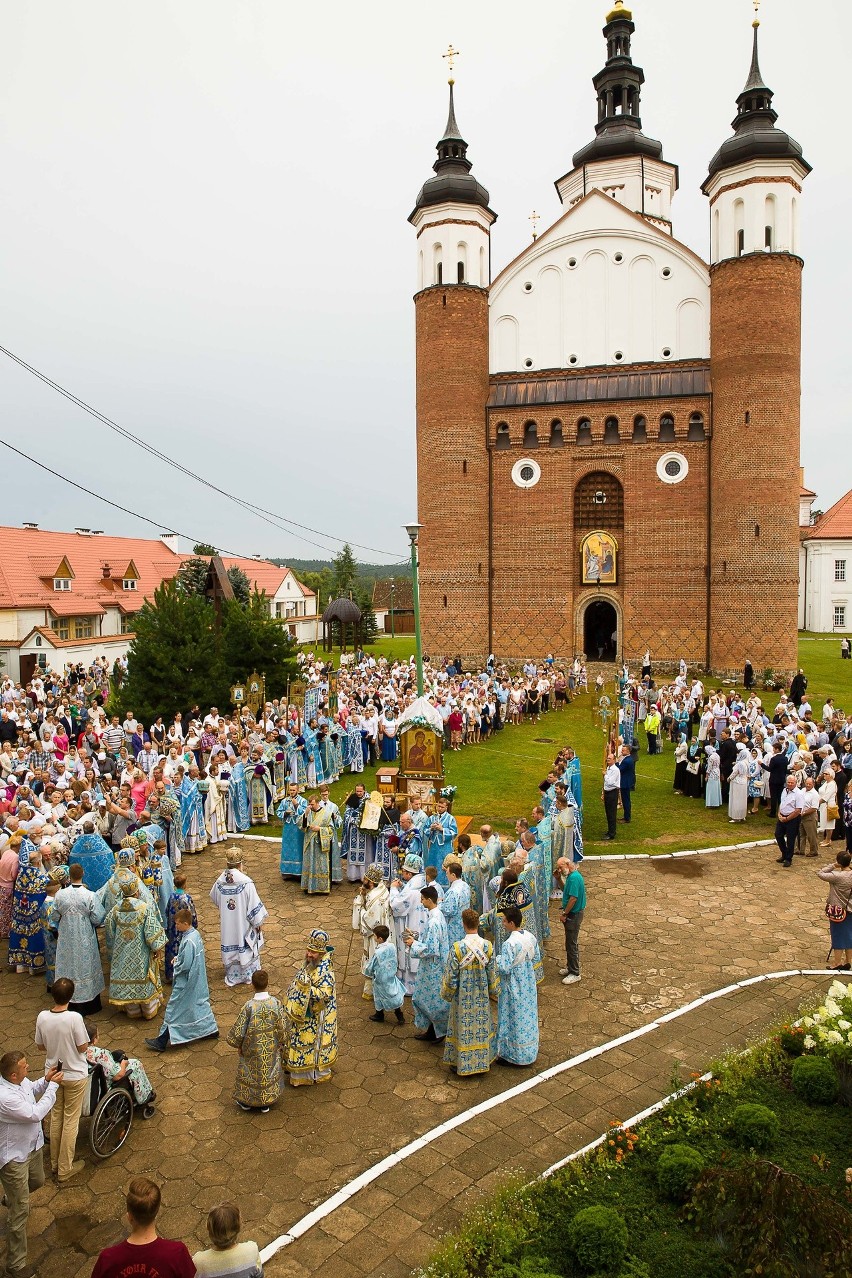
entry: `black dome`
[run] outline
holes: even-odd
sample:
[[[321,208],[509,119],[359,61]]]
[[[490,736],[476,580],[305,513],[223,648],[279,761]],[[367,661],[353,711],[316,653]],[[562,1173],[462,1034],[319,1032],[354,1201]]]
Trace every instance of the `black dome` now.
[[[361,611],[357,604],[350,599],[341,597],[333,601],[327,606],[322,615],[323,622],[336,621],[344,623],[356,623],[361,620]]]
[[[467,144],[462,137],[455,118],[453,84],[451,80],[450,85],[449,114],[444,134],[437,145],[438,157],[433,166],[436,176],[427,180],[419,192],[410,220],[418,210],[449,202],[468,204],[488,209],[490,194],[472,175],[472,164],[467,158]]]
[[[796,161],[809,173],[812,167],[804,159],[801,145],[788,134],[775,127],[778,116],[773,107],[773,92],[765,83],[759,66],[758,51],[758,25],[755,21],[754,29],[752,61],[746,85],[737,100],[738,113],[732,124],[735,133],[724,142],[710,163],[708,179],[722,171],[753,160],[771,160],[788,159]]]

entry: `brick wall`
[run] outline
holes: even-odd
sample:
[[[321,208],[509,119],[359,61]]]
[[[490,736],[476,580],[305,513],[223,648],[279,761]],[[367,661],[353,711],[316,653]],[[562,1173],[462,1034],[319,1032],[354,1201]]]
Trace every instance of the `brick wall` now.
[[[485,408],[488,392],[488,303],[486,290],[464,284],[429,288],[416,295],[416,385],[418,500],[419,522],[424,525],[420,538],[420,594],[424,652],[431,655],[486,654],[488,627],[488,462],[485,432]]]
[[[797,666],[798,527],[800,423],[801,260],[790,255],[758,253],[720,263],[711,272],[711,368],[713,387],[711,586],[711,664],[714,669],[741,670],[747,657],[758,671],[768,667],[788,673]]]
[[[690,414],[701,412],[708,430],[712,421],[709,396],[672,401],[641,400],[569,405],[532,409],[495,410],[490,413],[489,436],[495,439],[497,422],[509,424],[512,447],[492,452],[494,502],[493,584],[494,652],[507,658],[549,652],[568,658],[584,649],[583,613],[589,600],[607,598],[620,614],[621,650],[634,665],[648,646],[657,658],[703,666],[706,656],[707,464],[709,442],[686,441]],[[617,585],[599,588],[581,583],[580,542],[587,531],[574,528],[574,490],[584,475],[599,470],[614,475],[621,484],[624,497],[623,527],[614,526],[602,506],[599,528],[613,533],[619,544]],[[656,464],[662,453],[675,450],[685,455],[690,471],[682,483],[667,485],[657,477]],[[522,445],[525,422],[537,422],[539,439],[549,440],[550,422],[561,419],[566,445],[557,449],[544,442],[534,449]],[[533,457],[541,467],[541,480],[531,489],[519,489],[510,478],[513,465],[523,456]],[[655,441],[660,416],[669,413],[675,418],[675,443]],[[592,446],[576,445],[576,422],[586,417],[592,421]],[[649,439],[645,444],[631,441],[633,422],[637,414],[647,418]],[[612,416],[619,420],[620,441],[603,443],[604,421]]]

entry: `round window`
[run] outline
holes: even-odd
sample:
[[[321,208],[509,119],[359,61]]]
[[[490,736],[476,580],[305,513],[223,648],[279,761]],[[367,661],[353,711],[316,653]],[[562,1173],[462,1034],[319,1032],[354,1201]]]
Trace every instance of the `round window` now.
[[[530,458],[521,458],[512,468],[511,477],[515,485],[521,488],[531,488],[537,484],[541,476],[541,468],[535,460]]]
[[[658,459],[656,470],[659,478],[663,483],[674,484],[681,482],[688,475],[689,465],[687,459],[681,453],[669,452]]]
[[[568,259],[568,265],[570,269],[575,269],[577,266],[577,261],[576,257],[572,257]]]

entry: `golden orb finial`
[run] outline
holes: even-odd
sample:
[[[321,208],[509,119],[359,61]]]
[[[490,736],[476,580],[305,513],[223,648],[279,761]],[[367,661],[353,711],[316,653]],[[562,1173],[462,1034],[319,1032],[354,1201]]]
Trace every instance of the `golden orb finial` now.
[[[606,15],[606,22],[609,23],[618,19],[626,20],[628,21],[632,20],[632,11],[625,7],[623,0],[615,0],[615,7]]]
[[[760,17],[759,13],[761,0],[753,0],[753,4],[755,16],[752,24],[754,28],[758,28],[760,25]]]

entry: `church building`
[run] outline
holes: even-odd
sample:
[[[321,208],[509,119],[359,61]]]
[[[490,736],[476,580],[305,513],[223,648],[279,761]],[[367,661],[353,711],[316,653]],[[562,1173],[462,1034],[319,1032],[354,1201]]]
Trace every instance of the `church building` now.
[[[751,65],[729,136],[712,159],[702,188],[710,207],[710,264],[677,239],[672,218],[679,170],[642,129],[640,99],[644,75],[631,56],[635,25],[623,0],[616,0],[604,27],[606,63],[593,81],[598,100],[594,135],[554,184],[563,209],[557,219],[491,279],[491,232],[497,217],[485,187],[476,179],[457,120],[451,79],[447,126],[409,219],[417,234],[416,391],[420,580],[425,651],[475,660],[529,656],[637,661],[648,648],[655,661],[739,672],[748,658],[756,669],[793,670],[797,664],[801,303],[800,208],[803,182],[811,170],[798,143],[782,130],[758,61],[758,21],[754,25]]]

